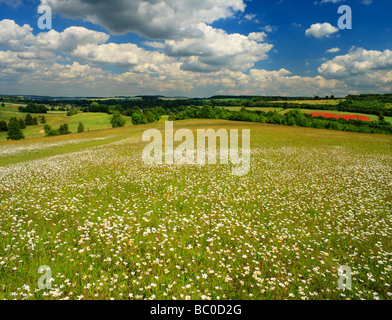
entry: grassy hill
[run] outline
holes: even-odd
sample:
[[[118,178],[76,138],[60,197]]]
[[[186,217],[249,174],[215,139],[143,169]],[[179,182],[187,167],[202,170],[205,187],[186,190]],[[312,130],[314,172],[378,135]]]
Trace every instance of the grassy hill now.
[[[69,130],[74,133],[76,132],[80,121],[83,123],[86,131],[93,131],[97,130],[108,129],[112,127],[110,123],[112,116],[105,113],[80,113],[71,117],[67,116],[66,112],[56,111],[50,111],[46,114],[32,114],[32,117],[45,116],[48,124],[55,128],[57,128],[66,122],[69,126]],[[5,108],[0,107],[0,120],[4,120],[8,121],[11,117],[22,118],[23,120],[26,116],[26,113],[20,113],[14,108],[7,104]],[[37,126],[29,126],[22,131],[27,139],[34,138],[44,137],[45,133],[43,132],[44,124],[40,124]],[[7,133],[1,131],[0,136],[0,141],[5,141]],[[126,120],[126,125],[131,125],[132,121],[131,117],[123,116]]]

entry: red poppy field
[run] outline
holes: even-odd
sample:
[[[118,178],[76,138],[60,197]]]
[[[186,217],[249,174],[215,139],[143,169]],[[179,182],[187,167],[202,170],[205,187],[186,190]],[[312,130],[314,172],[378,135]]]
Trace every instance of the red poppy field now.
[[[349,119],[371,122],[371,121],[370,117],[366,116],[355,115],[349,114],[338,114],[319,112],[315,112],[311,113],[312,117],[316,117],[321,116],[327,118],[333,118],[340,119],[342,118],[346,120],[351,120]]]

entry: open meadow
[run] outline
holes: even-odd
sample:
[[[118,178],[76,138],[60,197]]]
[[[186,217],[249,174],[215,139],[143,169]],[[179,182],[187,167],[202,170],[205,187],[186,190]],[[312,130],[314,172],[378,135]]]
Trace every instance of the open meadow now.
[[[147,143],[141,141],[142,132],[149,128],[164,129],[164,122],[87,132],[56,137],[43,137],[15,142],[0,142],[0,299],[258,299],[392,299],[392,293],[392,140],[391,136],[218,120],[186,120],[175,122],[175,129],[186,128],[195,131],[200,128],[251,129],[251,168],[249,174],[241,177],[231,175],[231,165],[145,165],[142,160],[142,152]],[[350,266],[352,273],[352,289],[343,291],[338,289],[338,266]],[[51,268],[53,281],[51,290],[39,290],[37,284],[39,277],[38,268],[45,265]]]

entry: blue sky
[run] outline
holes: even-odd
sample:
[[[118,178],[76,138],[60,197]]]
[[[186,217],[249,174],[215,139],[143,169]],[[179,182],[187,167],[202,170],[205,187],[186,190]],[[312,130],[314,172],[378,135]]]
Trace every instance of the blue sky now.
[[[102,96],[150,94],[160,94],[170,96],[208,96],[216,94],[285,95],[297,96],[330,95],[343,96],[350,93],[392,92],[392,26],[390,15],[392,4],[391,0],[320,0],[316,1],[272,0],[267,1],[221,0],[125,0],[108,1],[67,0],[0,0],[0,94],[26,94],[78,96]],[[36,11],[42,3],[52,9],[52,30],[40,30],[36,24],[41,15]],[[339,16],[338,9],[341,5],[348,5],[352,10],[352,30],[337,29]]]

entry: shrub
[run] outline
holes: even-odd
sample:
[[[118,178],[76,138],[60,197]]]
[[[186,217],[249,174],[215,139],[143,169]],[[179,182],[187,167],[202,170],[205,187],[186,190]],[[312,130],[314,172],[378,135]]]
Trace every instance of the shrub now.
[[[27,114],[25,119],[25,123],[28,127],[28,125],[33,125],[33,119],[30,113],[28,114]]]
[[[8,129],[7,140],[21,140],[25,138],[25,137],[20,128],[19,121],[15,118],[11,118],[9,123],[8,125]]]
[[[138,125],[142,123],[141,118],[141,114],[137,113],[134,113],[132,116],[132,121],[133,125]]]
[[[78,131],[78,133],[84,132],[84,126],[82,122],[79,122]]]
[[[74,108],[70,109],[67,111],[67,116],[72,116],[78,114],[78,110]]]
[[[26,128],[26,124],[24,120],[23,119],[19,119],[18,121],[21,129],[25,129]]]
[[[51,129],[52,129],[50,125],[49,124],[45,124],[44,129],[44,131],[47,135],[48,133]]]
[[[147,124],[148,122],[147,118],[145,114],[142,114],[141,117],[141,124]]]
[[[154,121],[156,120],[154,114],[152,112],[148,111],[146,113],[147,122],[150,123],[156,122]]]
[[[49,109],[42,105],[38,105],[33,103],[30,103],[26,106],[28,107],[19,107],[19,112],[32,113],[44,113],[46,114],[48,110]]]
[[[68,124],[62,124],[64,125],[60,125],[59,131],[60,135],[65,135],[71,133],[68,128]]]
[[[49,136],[56,136],[60,135],[60,134],[59,130],[53,129],[52,128],[46,133],[48,137]]]
[[[7,121],[2,121],[4,120],[0,121],[0,132],[2,131],[6,131],[8,130],[8,126],[6,122]]]
[[[112,127],[115,128],[120,127],[124,127],[126,122],[124,118],[121,115],[119,111],[115,111],[111,120]]]

